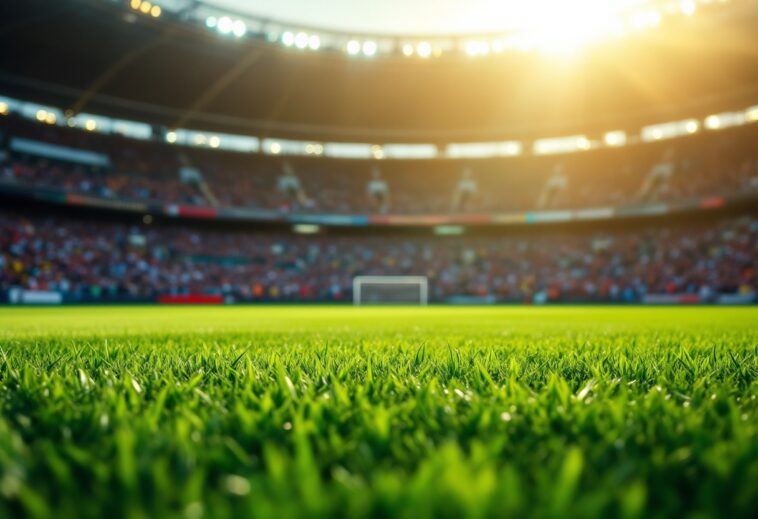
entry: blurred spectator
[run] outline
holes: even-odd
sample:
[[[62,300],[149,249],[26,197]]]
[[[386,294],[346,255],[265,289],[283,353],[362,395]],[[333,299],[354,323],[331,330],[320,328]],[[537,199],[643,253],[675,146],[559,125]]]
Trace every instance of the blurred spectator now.
[[[675,171],[674,162],[674,151],[668,148],[661,161],[654,165],[646,177],[640,190],[639,199],[645,201],[656,201],[666,196],[671,188],[671,181]]]
[[[537,209],[549,209],[557,205],[558,200],[566,193],[569,185],[568,179],[564,172],[563,164],[556,164],[551,175],[548,179],[543,189],[537,202]]]
[[[476,180],[474,179],[472,169],[469,167],[465,167],[463,171],[461,178],[458,183],[453,197],[452,206],[453,212],[458,212],[464,210],[472,197],[476,195],[478,188]]]
[[[367,192],[371,206],[376,212],[383,214],[389,212],[390,200],[390,194],[387,182],[382,178],[381,173],[378,167],[374,166],[371,173],[371,178],[366,187]]]
[[[306,208],[310,205],[305,192],[301,184],[299,179],[295,174],[293,167],[289,162],[283,162],[283,173],[279,177],[277,181],[277,187],[279,191],[285,195],[292,207]]]

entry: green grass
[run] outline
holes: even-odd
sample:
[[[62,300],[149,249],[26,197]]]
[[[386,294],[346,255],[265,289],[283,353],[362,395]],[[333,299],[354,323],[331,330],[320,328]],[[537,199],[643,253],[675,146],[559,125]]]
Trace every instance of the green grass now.
[[[126,308],[0,309],[0,517],[302,517],[306,516],[461,517],[749,517],[758,509],[758,308],[427,308]]]

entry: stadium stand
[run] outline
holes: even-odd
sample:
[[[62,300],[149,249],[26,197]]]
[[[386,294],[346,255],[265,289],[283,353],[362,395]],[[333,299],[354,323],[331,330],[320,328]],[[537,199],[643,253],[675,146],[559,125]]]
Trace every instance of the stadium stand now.
[[[168,144],[136,141],[117,136],[103,136],[66,128],[40,125],[9,116],[1,120],[5,151],[1,180],[114,199],[206,206],[254,208],[302,213],[363,214],[370,213],[419,214],[476,213],[616,206],[758,191],[758,151],[754,145],[757,129],[753,125],[710,134],[706,133],[672,141],[593,151],[555,157],[532,156],[477,160],[422,160],[378,161],[281,157],[173,147]],[[98,154],[103,160],[97,164],[87,163],[75,154]],[[34,149],[16,145],[22,140],[38,144]],[[58,159],[61,146],[74,155]]]
[[[357,275],[424,275],[430,278],[432,300],[439,302],[458,296],[516,302],[579,301],[640,302],[649,294],[677,294],[713,301],[722,294],[753,295],[758,289],[758,221],[754,217],[730,218],[708,223],[650,223],[628,230],[555,230],[461,237],[436,237],[393,234],[298,236],[288,232],[177,226],[132,226],[117,222],[86,221],[63,216],[3,212],[0,218],[0,289],[59,290],[71,301],[146,300],[165,295],[213,294],[239,301],[350,300],[352,278]]]

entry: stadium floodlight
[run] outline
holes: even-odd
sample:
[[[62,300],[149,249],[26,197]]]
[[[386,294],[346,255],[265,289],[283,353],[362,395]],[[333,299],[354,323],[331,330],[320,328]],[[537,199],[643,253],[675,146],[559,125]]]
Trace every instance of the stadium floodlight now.
[[[358,54],[361,50],[361,45],[359,41],[355,40],[351,40],[347,43],[346,47],[347,53],[352,56],[354,56]]]
[[[286,31],[281,35],[281,40],[284,45],[288,47],[291,47],[295,42],[295,35],[290,31]]]
[[[618,130],[605,133],[604,137],[604,141],[607,146],[621,146],[625,144],[627,139],[625,131]]]
[[[9,112],[9,108],[8,103],[4,102],[0,102],[0,115],[7,115]]]
[[[559,137],[538,139],[533,142],[533,152],[537,155],[544,155],[566,153],[588,150],[592,148],[592,142],[585,135],[579,135],[575,136]]]
[[[641,137],[644,142],[655,141],[689,135],[696,133],[700,128],[700,122],[696,119],[687,119],[687,120],[668,122],[643,127],[640,133]]]
[[[322,144],[317,143],[308,143],[305,147],[305,151],[307,155],[320,155],[322,154],[324,149]]]
[[[376,54],[377,50],[377,42],[369,40],[363,43],[362,48],[363,54],[368,57],[372,57]]]
[[[408,43],[405,43],[402,47],[402,52],[404,56],[408,57],[412,56],[414,52],[414,48],[412,44]]]
[[[317,35],[311,35],[309,38],[308,43],[308,47],[312,50],[317,50],[319,49],[321,44],[320,37]]]
[[[355,305],[407,304],[422,305],[428,305],[428,279],[424,276],[358,276],[353,279],[353,299]]]
[[[216,28],[218,21],[216,17],[212,16],[206,18],[206,26],[209,28]]]
[[[309,39],[307,34],[303,32],[299,32],[295,37],[295,47],[301,50],[307,48],[309,43]]]
[[[232,31],[235,37],[241,38],[246,34],[247,30],[246,24],[240,20],[235,20],[232,25]]]
[[[177,133],[174,131],[170,131],[168,132],[167,132],[165,137],[167,142],[172,143],[176,143],[177,139]]]
[[[709,130],[718,130],[745,124],[746,120],[745,114],[742,112],[723,112],[725,113],[714,114],[705,118],[704,123],[704,127]]]
[[[422,58],[429,58],[432,53],[432,47],[430,43],[425,41],[417,44],[416,49],[417,54]]]
[[[592,145],[592,142],[587,138],[582,136],[578,139],[577,144],[577,148],[581,150],[586,150],[584,151],[591,149]]]
[[[217,25],[218,29],[221,34],[228,34],[232,32],[234,23],[229,17],[223,15],[218,21]]]
[[[696,9],[696,3],[692,0],[682,0],[680,4],[680,11],[687,16],[691,16],[695,13]]]
[[[717,115],[709,115],[705,120],[705,128],[712,130],[718,130],[721,126],[721,118]]]

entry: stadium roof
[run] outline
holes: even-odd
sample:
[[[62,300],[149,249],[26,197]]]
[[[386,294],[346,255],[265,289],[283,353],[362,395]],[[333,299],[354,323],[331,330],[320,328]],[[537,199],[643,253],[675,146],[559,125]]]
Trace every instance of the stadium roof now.
[[[149,122],[171,128],[184,128],[270,137],[363,142],[463,142],[568,135],[676,120],[754,106],[758,94],[758,70],[755,51],[756,0],[734,0],[724,9],[675,20],[666,26],[599,47],[568,60],[513,53],[487,59],[367,59],[346,57],[343,53],[303,52],[254,38],[229,38],[207,29],[204,24],[179,23],[167,12],[161,17],[144,16],[130,8],[130,1],[76,0],[27,0],[1,3],[0,12],[0,46],[14,51],[0,54],[0,95],[93,113]]]
[[[359,34],[380,34],[413,35],[472,33],[497,31],[506,27],[502,16],[492,16],[497,12],[502,13],[503,5],[521,3],[513,0],[436,0],[432,2],[425,0],[385,0],[369,2],[357,2],[353,0],[257,0],[253,2],[246,0],[200,0],[205,4],[295,25],[310,26]]]
[[[335,51],[357,58],[399,57],[425,59],[455,56],[481,58],[514,52],[537,52],[556,55],[568,55],[640,32],[655,30],[680,17],[711,16],[731,0],[618,0],[439,0],[435,2],[416,0],[386,0],[382,2],[351,2],[347,0],[263,0],[255,2],[243,0],[127,0],[133,10],[155,18],[165,15],[180,21],[205,27],[224,37],[236,39],[255,38],[305,52]],[[102,0],[118,4],[126,0]]]
[[[618,12],[636,6],[654,3],[649,0],[421,0],[385,0],[377,1],[329,0],[200,0],[200,3],[223,10],[274,20],[296,26],[307,26],[359,34],[386,34],[406,36],[490,33],[511,29],[515,26],[535,22],[535,18],[546,19],[545,14],[568,8],[573,12],[583,13],[589,10],[603,9],[605,13]],[[189,0],[170,0],[174,2],[185,2]]]

